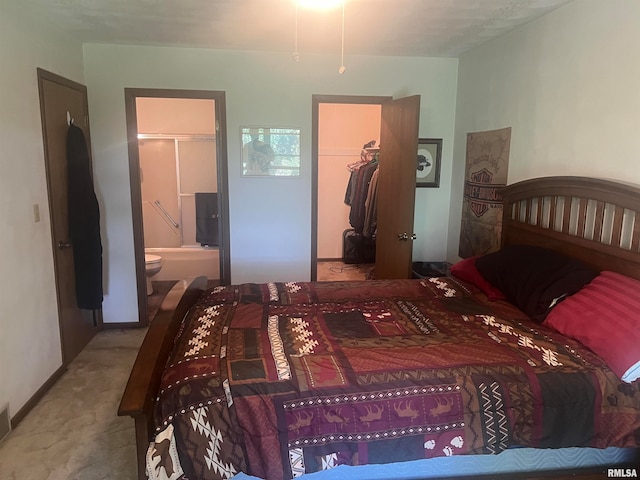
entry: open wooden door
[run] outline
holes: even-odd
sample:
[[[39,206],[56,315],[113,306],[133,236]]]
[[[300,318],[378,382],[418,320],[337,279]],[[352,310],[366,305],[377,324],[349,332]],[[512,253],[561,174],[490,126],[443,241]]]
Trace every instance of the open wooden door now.
[[[416,164],[418,144],[420,104],[420,96],[412,96],[382,103],[382,113],[379,160],[379,171],[377,197],[377,221],[375,277],[379,279],[410,278],[411,274],[414,217],[416,178]]]
[[[87,92],[85,86],[41,69],[37,69],[38,78],[44,146],[53,247],[54,265],[63,359],[63,365],[68,365],[100,329],[102,322],[101,310],[97,312],[97,318],[93,318],[91,311],[78,308],[76,299],[74,258],[69,237],[69,230],[67,184],[67,157],[66,144],[68,127],[67,118],[74,120],[74,124],[82,129],[90,150]]]

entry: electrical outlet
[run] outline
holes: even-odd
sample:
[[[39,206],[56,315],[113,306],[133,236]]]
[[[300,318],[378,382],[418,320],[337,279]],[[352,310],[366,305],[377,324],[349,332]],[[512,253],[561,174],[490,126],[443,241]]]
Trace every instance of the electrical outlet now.
[[[41,219],[40,216],[40,211],[39,204],[34,204],[33,207],[33,218],[35,223],[39,223]]]

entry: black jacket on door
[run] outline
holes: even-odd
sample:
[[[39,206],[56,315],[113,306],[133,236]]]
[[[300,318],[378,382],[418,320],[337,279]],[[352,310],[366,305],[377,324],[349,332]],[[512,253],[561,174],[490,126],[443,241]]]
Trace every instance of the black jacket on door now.
[[[90,159],[86,142],[82,129],[72,124],[68,128],[67,145],[68,192],[68,210],[69,236],[73,247],[77,304],[79,308],[94,310],[100,309],[103,301],[102,268],[102,249],[100,231],[100,218],[99,207],[92,180]]]

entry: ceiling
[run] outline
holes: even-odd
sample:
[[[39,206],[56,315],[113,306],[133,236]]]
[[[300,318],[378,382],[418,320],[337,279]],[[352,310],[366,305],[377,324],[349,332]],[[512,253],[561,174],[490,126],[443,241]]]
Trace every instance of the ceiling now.
[[[32,17],[62,30],[84,43],[99,43],[177,46],[223,49],[296,52],[296,22],[297,26],[297,49],[299,53],[339,53],[341,49],[342,9],[324,12],[297,9],[292,0],[8,0]],[[344,50],[346,56],[353,54],[391,56],[441,57],[456,57],[461,53],[516,28],[561,6],[570,0],[346,0]]]

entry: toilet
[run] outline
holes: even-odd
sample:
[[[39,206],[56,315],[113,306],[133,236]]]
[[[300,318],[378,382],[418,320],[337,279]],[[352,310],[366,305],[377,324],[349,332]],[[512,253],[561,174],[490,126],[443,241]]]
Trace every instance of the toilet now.
[[[162,257],[157,255],[145,254],[146,283],[147,295],[151,295],[153,292],[153,288],[151,278],[157,274],[161,270],[162,266]]]

